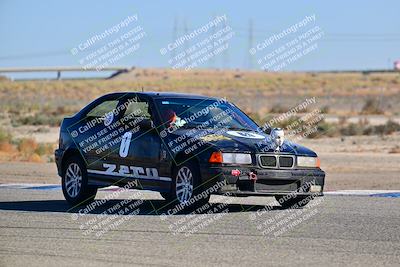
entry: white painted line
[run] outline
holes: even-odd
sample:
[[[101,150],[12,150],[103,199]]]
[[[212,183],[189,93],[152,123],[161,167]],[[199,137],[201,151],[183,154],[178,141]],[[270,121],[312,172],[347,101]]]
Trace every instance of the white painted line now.
[[[370,196],[376,194],[383,194],[396,193],[400,193],[400,190],[340,190],[336,191],[328,191],[324,192],[324,195],[334,195],[353,196]]]
[[[23,183],[10,183],[8,184],[0,184],[0,187],[11,188],[9,187],[16,188],[23,188],[27,187],[44,186],[56,186],[61,184],[43,184],[35,183],[37,184]]]
[[[338,190],[336,191],[325,191],[323,195],[334,196],[368,196],[391,195],[394,197],[400,197],[400,190]],[[35,183],[37,184],[31,183],[10,183],[8,184],[0,184],[0,188],[9,189],[19,189],[46,190],[50,190],[61,189],[61,184],[43,184]],[[121,187],[115,186],[104,187],[98,190],[105,191],[112,191],[117,190]],[[136,189],[127,189],[130,190],[138,190]]]
[[[9,184],[0,184],[0,190],[1,188],[10,189],[33,189],[31,190],[39,189],[46,190],[48,187],[48,190],[60,189],[61,191],[61,185],[59,184],[43,184],[17,183],[11,183]],[[120,187],[116,186],[110,186],[102,188],[98,189],[101,191],[111,191],[120,189]],[[130,190],[138,190],[136,189],[127,189]]]

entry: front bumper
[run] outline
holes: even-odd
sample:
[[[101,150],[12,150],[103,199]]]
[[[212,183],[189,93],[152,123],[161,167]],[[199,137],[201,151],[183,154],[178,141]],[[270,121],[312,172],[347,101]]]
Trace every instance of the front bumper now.
[[[297,169],[266,169],[254,167],[220,166],[214,167],[209,165],[207,168],[201,168],[201,173],[203,180],[206,184],[214,184],[216,181],[225,186],[220,187],[218,193],[223,194],[230,193],[237,196],[269,196],[293,194],[306,196],[313,195],[322,196],[323,192],[325,177],[325,172],[319,168]],[[237,176],[232,174],[232,170],[239,170],[241,175]]]

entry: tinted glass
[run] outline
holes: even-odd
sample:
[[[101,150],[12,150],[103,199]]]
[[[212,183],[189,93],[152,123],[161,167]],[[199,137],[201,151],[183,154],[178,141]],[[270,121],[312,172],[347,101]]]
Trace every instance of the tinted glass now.
[[[258,126],[245,114],[232,104],[226,101],[197,99],[175,98],[168,98],[166,99],[157,99],[156,104],[160,113],[162,123],[167,125],[173,121],[179,120],[182,127],[191,128],[202,126],[204,128],[211,128],[211,127],[232,129],[239,130],[257,130]]]

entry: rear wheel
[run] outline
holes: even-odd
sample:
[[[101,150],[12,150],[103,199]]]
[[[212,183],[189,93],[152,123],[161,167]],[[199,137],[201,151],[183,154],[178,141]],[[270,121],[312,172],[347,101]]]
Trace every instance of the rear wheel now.
[[[97,192],[97,187],[90,187],[88,184],[88,180],[86,167],[82,159],[76,156],[72,156],[71,158],[67,159],[64,170],[62,178],[62,190],[65,198],[69,204],[73,205],[77,205],[86,203],[94,200]]]
[[[287,209],[291,209],[300,208],[305,206],[312,200],[311,196],[295,196],[297,197],[291,196],[275,196],[275,198],[283,208]]]

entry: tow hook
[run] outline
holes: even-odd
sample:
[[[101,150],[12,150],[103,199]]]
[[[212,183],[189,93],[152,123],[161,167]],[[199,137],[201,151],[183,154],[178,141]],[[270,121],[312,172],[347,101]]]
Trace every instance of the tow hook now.
[[[250,185],[250,189],[252,192],[256,192],[256,186],[257,174],[254,172],[249,172],[248,175],[250,181],[251,181]]]
[[[255,181],[257,180],[257,174],[253,172],[249,172],[249,174],[248,175],[250,180]]]

